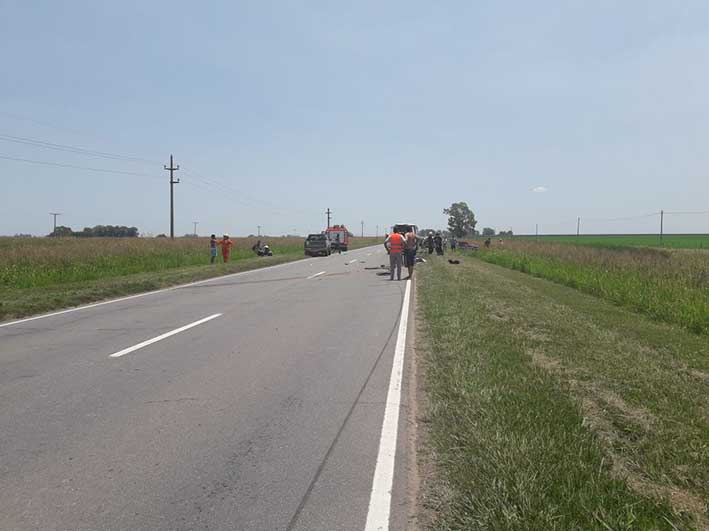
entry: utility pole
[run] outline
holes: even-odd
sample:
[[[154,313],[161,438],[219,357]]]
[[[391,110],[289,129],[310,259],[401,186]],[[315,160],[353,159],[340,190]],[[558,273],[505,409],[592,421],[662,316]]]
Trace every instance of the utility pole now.
[[[200,221],[193,221],[194,229],[193,233],[196,238],[197,236],[197,226],[199,222]]]
[[[664,222],[664,210],[660,210],[660,245],[664,244],[663,243],[663,238],[664,226],[663,228]]]
[[[171,153],[170,158],[170,166],[164,166],[164,169],[170,172],[170,238],[174,240],[174,184],[180,183],[179,179],[174,180],[173,176],[173,172],[179,170],[179,164],[175,167],[173,163],[173,156]]]
[[[56,233],[57,221],[57,216],[59,216],[63,214],[59,213],[50,212],[50,215],[53,216],[53,234]]]
[[[536,241],[538,241],[539,237],[539,227],[538,223],[536,224],[535,233]]]
[[[378,231],[379,227],[377,223],[376,228],[376,236],[378,239]]]
[[[577,220],[577,241],[578,241],[580,234],[580,217],[578,217]]]
[[[257,225],[257,236],[260,237],[261,235],[261,231],[260,233],[261,227],[260,225]]]
[[[365,236],[364,235],[364,221],[361,221],[361,237]]]
[[[332,213],[329,207],[326,212],[327,216],[327,227],[325,228],[330,228],[331,218]]]

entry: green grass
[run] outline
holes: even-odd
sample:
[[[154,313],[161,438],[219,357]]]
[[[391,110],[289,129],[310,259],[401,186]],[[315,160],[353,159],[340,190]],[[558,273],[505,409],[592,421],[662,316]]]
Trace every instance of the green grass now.
[[[215,265],[209,264],[209,246],[207,238],[150,239],[136,238],[126,239],[104,238],[0,238],[0,320],[4,320],[124,295],[304,258],[302,238],[261,238],[273,249],[274,257],[257,258],[250,249],[257,238],[234,238],[235,246],[229,264],[222,264],[220,254]],[[377,238],[354,238],[349,246],[353,249],[375,243]]]
[[[709,249],[709,234],[678,234],[664,235],[661,241],[659,234],[637,234],[635,235],[582,235],[577,238],[575,235],[547,235],[539,236],[539,241],[546,242],[559,242],[598,246],[638,246],[661,247],[684,249]],[[515,236],[515,239],[537,240],[536,236]]]
[[[435,257],[418,270],[418,304],[423,320],[419,346],[425,353],[423,364],[428,439],[438,477],[425,493],[434,512],[431,529],[538,530],[707,529],[706,502],[709,490],[707,377],[709,373],[705,339],[677,327],[661,324],[577,291],[466,257],[457,267]]]
[[[709,330],[709,254],[699,251],[673,251],[648,248],[618,247],[598,247],[547,242],[517,240],[506,243],[502,246],[495,245],[489,250],[483,248],[476,256],[485,261],[557,282],[606,299],[650,316],[655,319],[683,326],[696,333],[706,334]]]

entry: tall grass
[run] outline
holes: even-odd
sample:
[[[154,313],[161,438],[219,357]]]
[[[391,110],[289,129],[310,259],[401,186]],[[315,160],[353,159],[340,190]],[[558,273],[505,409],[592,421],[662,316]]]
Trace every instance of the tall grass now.
[[[32,288],[95,280],[146,272],[154,272],[209,263],[209,238],[180,238],[173,241],[167,239],[119,238],[0,238],[0,288]],[[265,240],[277,255],[302,253],[303,240],[299,238],[275,238]],[[232,262],[253,257],[251,246],[256,242],[256,238],[233,238],[234,246],[231,256]]]
[[[619,247],[598,247],[560,243],[515,240],[505,242],[503,247],[498,246],[480,251],[479,256],[482,260],[560,283],[609,300],[615,303],[648,315],[655,319],[683,326],[696,333],[709,333],[709,254],[701,251],[675,251],[647,248]]]

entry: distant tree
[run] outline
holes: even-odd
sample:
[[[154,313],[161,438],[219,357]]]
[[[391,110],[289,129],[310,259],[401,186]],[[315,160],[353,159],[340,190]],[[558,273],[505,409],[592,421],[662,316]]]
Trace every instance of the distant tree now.
[[[474,231],[477,222],[473,213],[465,202],[460,202],[456,203],[453,203],[450,207],[443,210],[444,214],[448,215],[448,226],[452,234],[457,237],[462,237]]]
[[[74,235],[73,231],[70,227],[62,226],[57,226],[55,230],[50,234],[47,236],[52,237],[70,237]]]
[[[116,237],[120,238],[131,237],[139,237],[139,230],[135,227],[104,225],[97,225],[92,228],[86,227],[80,232],[74,233],[75,236],[82,237]]]
[[[162,233],[154,237],[159,238],[167,238],[166,234]]]
[[[495,235],[495,231],[494,229],[489,227],[485,227],[484,229],[483,227],[482,235],[485,236],[493,236]]]
[[[512,237],[513,235],[513,231],[511,230],[507,231],[501,231],[497,234],[500,236],[505,236]]]

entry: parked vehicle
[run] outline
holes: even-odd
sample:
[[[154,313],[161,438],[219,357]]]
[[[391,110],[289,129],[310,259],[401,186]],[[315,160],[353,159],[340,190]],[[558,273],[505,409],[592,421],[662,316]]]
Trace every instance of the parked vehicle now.
[[[408,223],[398,223],[391,227],[393,232],[404,234],[413,230],[413,232],[417,235],[417,239],[416,246],[418,248],[422,240],[419,234],[419,230],[417,225]]]
[[[349,240],[349,232],[344,225],[336,225],[326,229],[325,233],[330,242],[332,251],[340,252],[348,250]]]
[[[319,234],[309,234],[304,243],[304,251],[306,256],[329,256],[331,253],[331,245],[330,241],[324,233]]]
[[[465,241],[459,241],[458,244],[458,249],[466,249],[475,251],[479,250],[479,246],[476,244]]]

